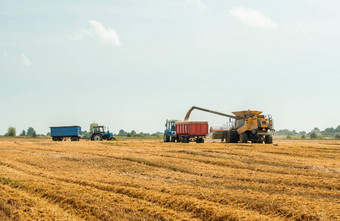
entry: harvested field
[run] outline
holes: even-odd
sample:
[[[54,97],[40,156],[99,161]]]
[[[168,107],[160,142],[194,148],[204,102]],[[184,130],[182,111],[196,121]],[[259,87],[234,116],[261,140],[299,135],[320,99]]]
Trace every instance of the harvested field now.
[[[188,144],[166,143],[159,141],[113,141],[93,142],[89,141],[71,142],[53,142],[48,139],[0,139],[0,220],[340,220],[340,141],[286,141],[278,142],[279,146],[252,144],[192,143]]]

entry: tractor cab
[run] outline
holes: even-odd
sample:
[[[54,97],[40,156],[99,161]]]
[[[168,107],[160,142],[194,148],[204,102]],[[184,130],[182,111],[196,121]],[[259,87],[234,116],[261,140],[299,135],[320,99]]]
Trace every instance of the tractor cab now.
[[[165,126],[166,130],[165,128],[165,132],[168,134],[171,133],[175,133],[175,123],[179,120],[167,120]]]
[[[164,137],[164,142],[174,142],[176,138],[177,134],[176,136],[175,123],[179,120],[166,120],[165,126]]]
[[[165,128],[166,126],[166,130],[171,131],[175,131],[175,122],[178,120],[167,120],[166,123]]]
[[[103,126],[94,126],[93,128],[93,132],[91,136],[91,140],[96,141],[100,141],[104,139],[105,140],[115,140],[115,136],[114,138],[113,133],[110,133],[108,129],[105,133],[105,129],[107,129]]]
[[[94,134],[95,133],[104,133],[105,132],[104,127],[105,126],[97,126],[93,127]]]

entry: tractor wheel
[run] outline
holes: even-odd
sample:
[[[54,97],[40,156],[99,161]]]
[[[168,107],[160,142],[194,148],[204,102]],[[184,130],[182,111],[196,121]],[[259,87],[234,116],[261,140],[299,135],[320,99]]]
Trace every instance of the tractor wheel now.
[[[164,133],[163,140],[164,138],[164,142],[169,142],[169,136],[165,134]]]
[[[102,141],[103,139],[101,135],[99,134],[95,134],[92,139],[92,140],[97,141]]]
[[[238,143],[239,139],[239,136],[236,130],[230,130],[229,135],[229,139],[230,143]]]
[[[240,142],[243,143],[247,143],[248,141],[248,137],[246,133],[242,133],[240,136]]]
[[[173,142],[173,138],[170,134],[169,137],[169,142]]]
[[[265,144],[272,144],[273,143],[273,139],[271,135],[266,135],[265,138]]]
[[[54,141],[58,141],[58,138],[56,137],[52,137],[53,142]]]

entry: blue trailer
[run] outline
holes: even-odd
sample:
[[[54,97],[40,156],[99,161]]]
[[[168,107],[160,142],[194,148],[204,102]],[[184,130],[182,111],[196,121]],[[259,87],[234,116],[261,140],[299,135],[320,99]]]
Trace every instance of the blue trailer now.
[[[79,126],[60,126],[56,127],[50,127],[50,131],[51,135],[53,141],[62,141],[68,139],[66,138],[70,138],[72,142],[73,141],[79,141],[79,140],[81,137],[81,127]]]

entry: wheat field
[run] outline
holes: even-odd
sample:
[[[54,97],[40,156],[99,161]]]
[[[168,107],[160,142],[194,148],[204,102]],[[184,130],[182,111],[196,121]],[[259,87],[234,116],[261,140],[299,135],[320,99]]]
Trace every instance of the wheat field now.
[[[229,144],[214,142],[199,144],[164,143],[159,140],[142,140],[93,142],[84,140],[79,142],[54,142],[48,139],[35,139],[1,138],[0,143],[0,220],[340,220],[340,141],[277,141],[278,146],[257,144]]]

